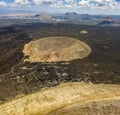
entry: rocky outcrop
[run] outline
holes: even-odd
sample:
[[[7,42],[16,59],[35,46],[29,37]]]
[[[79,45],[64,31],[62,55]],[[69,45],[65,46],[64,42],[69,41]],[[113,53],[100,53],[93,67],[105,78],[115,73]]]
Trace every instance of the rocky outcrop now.
[[[32,41],[24,46],[23,54],[24,52],[25,56],[29,56],[29,59],[26,61],[35,62],[53,62],[64,61],[68,61],[76,59],[82,59],[86,57],[91,53],[91,49],[88,45],[81,41],[74,38],[68,37],[48,37],[46,38],[41,39],[34,41]]]
[[[80,34],[88,34],[88,31],[84,30],[82,30],[81,29]]]
[[[79,82],[75,82],[77,83],[65,83],[55,87],[49,89],[45,89],[36,93],[26,96],[20,98],[6,103],[0,106],[0,114],[3,115],[78,115],[79,112],[82,115],[86,114],[91,115],[98,115],[96,114],[105,115],[119,115],[120,113],[120,85],[100,84],[98,85],[85,83]]]

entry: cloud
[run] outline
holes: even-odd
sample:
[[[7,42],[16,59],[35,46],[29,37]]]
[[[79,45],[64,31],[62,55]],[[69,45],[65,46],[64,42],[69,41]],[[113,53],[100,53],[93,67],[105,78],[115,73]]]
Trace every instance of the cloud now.
[[[19,5],[28,5],[30,2],[27,0],[14,0],[14,3],[12,4]]]
[[[116,8],[120,8],[120,2],[118,2],[115,0],[14,0],[14,2],[12,3],[7,3],[3,1],[0,2],[0,6],[13,5],[13,6],[16,5],[20,6],[21,5],[37,5],[39,6],[46,5],[54,7],[76,7],[74,8],[79,7],[87,7],[96,8],[94,7],[101,8],[107,7]]]
[[[77,11],[84,13],[82,12],[88,13],[86,12],[90,13],[89,12],[95,13],[93,12],[98,13],[109,13],[109,12],[120,14],[120,2],[119,2],[115,0],[14,0],[14,2],[10,3],[6,3],[4,0],[0,2],[0,7],[3,6],[9,6],[13,7],[18,6],[23,6],[27,8],[28,8],[29,5],[30,7],[35,9],[35,10],[39,10],[40,8],[44,8],[41,10],[50,11],[50,9],[54,9],[54,12],[56,12],[61,10],[62,12],[69,11],[74,11],[79,12]]]
[[[117,6],[115,5],[120,5],[119,3],[114,0],[89,0],[89,4],[92,6],[101,8],[99,7],[103,8],[106,7],[110,7],[113,8]]]
[[[0,1],[0,6],[7,6],[7,3],[3,1]]]
[[[49,5],[60,7],[71,7],[75,8],[84,7],[99,8],[109,8],[107,7],[114,8],[120,8],[120,2],[118,2],[115,0],[50,0],[51,2],[52,4]],[[49,1],[49,0],[32,0],[35,1],[40,1],[40,3],[41,5],[43,1],[46,2],[44,1]]]
[[[78,6],[90,6],[89,1],[90,0],[82,0],[78,2]]]
[[[32,3],[36,5],[43,5],[44,4],[49,5],[54,4],[54,1],[56,0],[32,0]]]

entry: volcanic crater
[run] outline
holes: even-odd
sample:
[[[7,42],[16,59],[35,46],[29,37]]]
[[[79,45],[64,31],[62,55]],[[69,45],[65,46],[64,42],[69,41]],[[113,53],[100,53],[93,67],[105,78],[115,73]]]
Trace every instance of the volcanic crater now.
[[[40,39],[39,39],[35,41],[32,41],[25,45],[24,47],[23,54],[24,52],[25,56],[29,56],[29,59],[26,61],[33,62],[51,62],[66,61],[70,61],[76,59],[82,59],[88,56],[91,52],[91,48],[85,43],[77,39],[69,37],[48,37]]]

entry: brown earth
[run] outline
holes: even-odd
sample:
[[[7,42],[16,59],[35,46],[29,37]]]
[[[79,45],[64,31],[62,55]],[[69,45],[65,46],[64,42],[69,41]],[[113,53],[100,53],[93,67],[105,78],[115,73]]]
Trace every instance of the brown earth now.
[[[41,39],[34,41],[33,41],[25,45],[24,48],[23,52],[26,56],[30,56],[29,57],[28,61],[33,62],[53,62],[64,61],[68,61],[76,59],[82,59],[87,56],[91,53],[91,49],[88,45],[81,41],[77,39],[69,37],[49,37]]]
[[[0,111],[1,115],[49,115],[78,115],[78,114],[82,115],[86,114],[91,115],[101,114],[102,115],[119,115],[120,113],[120,85],[101,84],[97,85],[88,83],[78,82],[74,82],[76,83],[65,83],[55,87],[47,89],[43,89],[43,90],[33,94],[19,98],[4,104],[0,106]]]

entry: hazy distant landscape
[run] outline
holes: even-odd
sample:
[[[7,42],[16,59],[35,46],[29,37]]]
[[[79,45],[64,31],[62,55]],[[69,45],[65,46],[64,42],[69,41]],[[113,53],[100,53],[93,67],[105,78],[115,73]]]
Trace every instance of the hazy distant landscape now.
[[[23,14],[13,14],[15,13],[11,14],[5,14],[0,16],[0,27],[14,25],[28,24],[35,23],[55,23],[53,24],[58,23],[67,23],[81,25],[91,25],[108,26],[120,26],[120,16],[118,15],[95,15],[83,14],[79,14],[74,12],[58,13],[54,14],[44,13],[34,14],[36,13],[28,13],[30,12]]]

